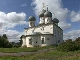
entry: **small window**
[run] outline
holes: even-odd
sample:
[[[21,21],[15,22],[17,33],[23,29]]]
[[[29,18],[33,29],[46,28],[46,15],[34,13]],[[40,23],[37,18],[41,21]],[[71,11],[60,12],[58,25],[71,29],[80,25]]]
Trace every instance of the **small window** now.
[[[44,42],[44,38],[42,38],[42,44],[46,43]]]
[[[32,38],[29,39],[29,44],[32,45]]]
[[[42,27],[41,30],[44,30],[44,27]]]
[[[50,40],[50,38],[47,38],[47,40]]]
[[[58,40],[58,43],[60,43],[60,40]]]

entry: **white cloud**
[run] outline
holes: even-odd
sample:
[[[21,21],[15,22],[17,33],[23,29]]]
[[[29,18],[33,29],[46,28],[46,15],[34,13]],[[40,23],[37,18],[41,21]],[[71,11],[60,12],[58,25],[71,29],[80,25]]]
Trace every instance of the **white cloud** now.
[[[77,12],[73,11],[72,11],[70,15],[72,23],[73,22],[80,22],[80,11]]]
[[[17,25],[25,25],[23,24],[27,25],[29,23],[27,22],[26,21],[26,14],[22,12],[20,13],[12,12],[8,13],[2,12],[0,10],[0,35],[6,34],[10,42],[11,41],[18,41],[20,37],[22,34],[23,33],[15,30],[8,30],[6,29],[13,28]]]
[[[28,5],[27,4],[25,3],[20,6],[24,7]]]
[[[60,21],[59,26],[61,26],[62,29],[65,30],[70,28],[71,26],[71,24],[70,23],[66,23],[65,21],[62,22],[61,23]]]
[[[71,39],[75,40],[77,37],[80,37],[80,30],[74,30],[70,31],[66,33],[64,33],[64,39],[63,37],[64,40]]]
[[[0,29],[0,35],[3,36],[1,35],[6,34],[8,38],[8,39],[10,42],[15,41],[19,41],[20,37],[22,34],[22,33],[15,30],[12,30]]]
[[[40,14],[39,13],[42,9],[42,4],[44,1],[45,5],[45,6],[48,5],[49,11],[50,11],[54,14],[55,12],[55,16],[53,14],[53,18],[56,16],[59,20],[60,22],[60,24],[59,24],[62,29],[66,29],[65,27],[67,27],[67,30],[69,28],[71,27],[71,24],[66,22],[66,18],[67,18],[69,14],[69,10],[67,8],[63,8],[62,4],[62,0],[45,0],[47,1],[43,0],[33,0],[33,1],[32,5],[36,5],[35,6],[34,10],[36,15]],[[46,7],[44,8],[46,9]],[[66,23],[63,23],[64,22]],[[61,23],[62,23],[63,24],[61,24]],[[63,26],[64,25],[66,26]]]
[[[22,12],[21,13],[11,12],[6,14],[5,12],[1,12],[0,10],[0,28],[2,29],[9,28],[13,28],[17,25],[20,25],[27,24],[26,20],[25,22],[26,18],[26,14]],[[21,23],[22,22],[24,23]]]

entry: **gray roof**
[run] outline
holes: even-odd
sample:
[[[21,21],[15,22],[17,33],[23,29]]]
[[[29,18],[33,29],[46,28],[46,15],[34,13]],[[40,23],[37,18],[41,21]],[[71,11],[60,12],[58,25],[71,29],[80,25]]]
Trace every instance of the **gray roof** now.
[[[36,18],[33,16],[31,16],[27,19],[30,21],[36,21]]]
[[[52,23],[59,23],[59,20],[56,18],[55,17],[52,21],[54,22]]]
[[[45,17],[52,17],[52,13],[50,11],[46,11],[44,14]]]
[[[40,17],[44,17],[44,13],[47,11],[43,9],[40,13],[39,16]]]

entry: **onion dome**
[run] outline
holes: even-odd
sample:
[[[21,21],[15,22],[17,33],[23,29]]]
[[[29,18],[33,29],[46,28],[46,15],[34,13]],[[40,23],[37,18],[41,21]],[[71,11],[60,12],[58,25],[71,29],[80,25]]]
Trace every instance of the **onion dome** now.
[[[49,11],[48,11],[44,13],[44,16],[47,17],[52,17],[52,13]]]
[[[54,22],[52,23],[59,23],[59,20],[56,18],[55,17],[52,21]]]
[[[44,17],[44,13],[47,11],[43,9],[40,13],[39,16],[40,17]]]
[[[36,21],[36,18],[33,16],[31,16],[27,19],[30,21]]]

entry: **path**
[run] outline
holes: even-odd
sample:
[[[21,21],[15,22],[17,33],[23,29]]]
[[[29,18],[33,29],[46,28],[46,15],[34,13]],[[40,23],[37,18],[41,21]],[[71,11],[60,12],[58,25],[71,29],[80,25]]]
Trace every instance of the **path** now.
[[[44,53],[50,51],[50,50],[54,50],[54,48],[50,48],[48,49],[40,50],[36,52],[25,52],[13,53],[4,53],[0,52],[0,56],[24,56],[32,54]]]

